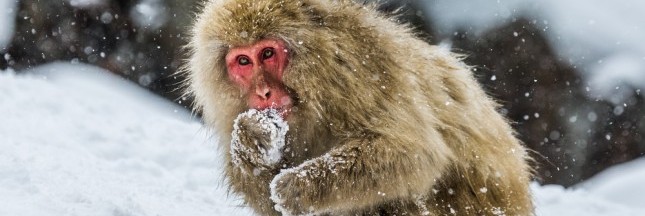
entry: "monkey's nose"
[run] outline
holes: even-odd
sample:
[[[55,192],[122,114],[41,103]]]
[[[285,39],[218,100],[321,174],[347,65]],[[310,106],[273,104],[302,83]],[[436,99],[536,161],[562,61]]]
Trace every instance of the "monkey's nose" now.
[[[255,78],[255,91],[256,95],[260,97],[263,100],[267,100],[270,96],[270,88],[268,84],[266,78],[265,80],[264,74],[260,72]]]
[[[265,100],[269,99],[271,95],[270,88],[268,86],[264,85],[265,86],[258,86],[258,88],[256,88],[256,94],[261,98],[264,100]]]

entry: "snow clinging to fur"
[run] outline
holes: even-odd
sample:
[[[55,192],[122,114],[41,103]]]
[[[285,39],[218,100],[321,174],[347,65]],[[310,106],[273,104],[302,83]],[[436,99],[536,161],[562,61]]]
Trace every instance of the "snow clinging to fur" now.
[[[251,119],[258,122],[263,132],[268,133],[270,142],[264,144],[265,148],[259,147],[258,149],[262,155],[263,164],[272,165],[278,163],[282,158],[282,150],[285,145],[285,137],[289,127],[286,121],[280,116],[278,111],[274,109],[259,110],[251,109],[243,113],[239,114],[234,123],[234,128],[232,135],[231,154],[235,156],[234,151],[250,151],[249,147],[243,145],[240,141],[239,135],[240,131],[239,122],[241,118]],[[234,159],[233,162],[239,165],[240,161]]]

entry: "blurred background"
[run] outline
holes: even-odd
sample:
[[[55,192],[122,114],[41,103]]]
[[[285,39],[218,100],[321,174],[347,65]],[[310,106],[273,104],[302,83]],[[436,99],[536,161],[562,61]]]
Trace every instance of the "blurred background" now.
[[[473,71],[486,90],[503,105],[501,112],[513,121],[519,137],[531,150],[537,162],[537,181],[543,184],[557,184],[568,186],[578,183],[613,165],[629,161],[645,155],[645,99],[642,92],[645,86],[645,2],[636,0],[598,1],[571,0],[567,1],[473,0],[435,0],[421,1],[404,0],[400,1],[380,1],[382,11],[399,15],[401,22],[409,23],[422,32],[427,41],[466,55],[466,62],[477,67]],[[46,63],[58,61],[87,63],[105,68],[190,110],[191,98],[182,98],[178,84],[183,78],[175,74],[186,57],[181,47],[186,43],[188,29],[201,1],[193,0],[70,0],[51,1],[30,0],[0,0],[0,70],[11,68],[19,72]]]

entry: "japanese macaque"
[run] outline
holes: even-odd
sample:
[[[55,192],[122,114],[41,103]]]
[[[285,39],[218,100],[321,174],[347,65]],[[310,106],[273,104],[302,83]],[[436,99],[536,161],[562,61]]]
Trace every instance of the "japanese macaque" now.
[[[396,23],[395,18],[375,11],[375,5],[366,5],[347,0],[212,0],[206,2],[194,26],[190,45],[191,57],[187,65],[189,90],[206,125],[214,131],[226,156],[226,176],[232,192],[239,194],[259,215],[533,215],[533,208],[529,189],[530,171],[526,150],[518,141],[508,123],[496,110],[498,106],[479,86],[468,67],[455,55],[424,42],[408,26]]]

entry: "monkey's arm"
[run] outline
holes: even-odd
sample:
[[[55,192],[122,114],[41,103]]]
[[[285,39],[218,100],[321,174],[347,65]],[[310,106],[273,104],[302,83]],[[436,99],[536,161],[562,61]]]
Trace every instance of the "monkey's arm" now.
[[[233,130],[229,156],[230,160],[226,175],[230,177],[230,184],[233,190],[245,196],[245,200],[255,209],[259,211],[262,215],[276,215],[277,213],[273,208],[272,202],[269,198],[269,190],[268,185],[273,178],[279,171],[279,167],[284,161],[281,155],[285,140],[285,135],[288,129],[288,125],[277,114],[270,111],[261,111],[251,110],[239,115],[235,121]]]
[[[254,110],[250,110],[240,114],[235,121],[232,136],[230,151],[231,160],[235,167],[239,167],[243,172],[256,173],[262,171],[275,169],[282,161],[282,150],[285,145],[285,136],[289,128],[286,122],[279,115],[276,110],[268,110],[262,111]]]
[[[434,146],[403,139],[385,138],[378,138],[373,140],[351,140],[320,157],[313,159],[293,168],[283,170],[271,182],[271,198],[276,204],[276,209],[287,214],[296,215],[312,213],[341,212],[357,208],[374,206],[385,201],[391,200],[403,197],[414,197],[427,193],[448,164],[451,153],[444,145]]]

